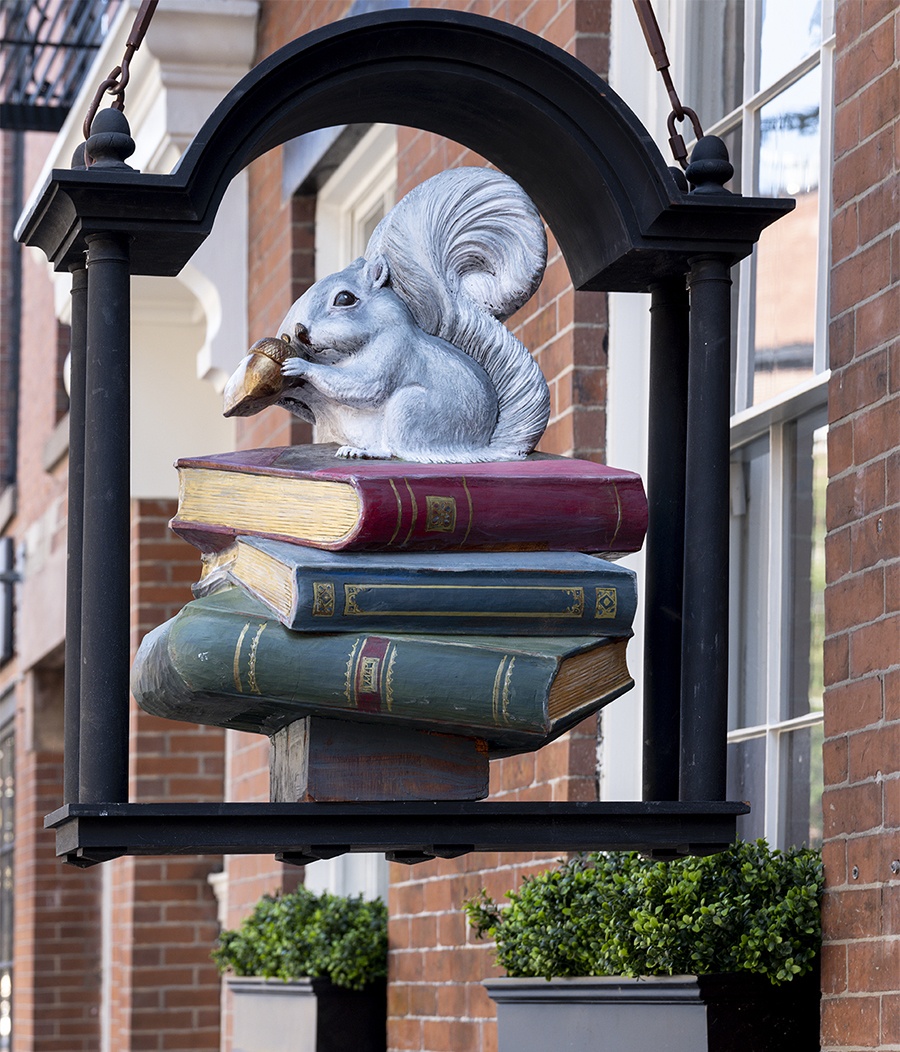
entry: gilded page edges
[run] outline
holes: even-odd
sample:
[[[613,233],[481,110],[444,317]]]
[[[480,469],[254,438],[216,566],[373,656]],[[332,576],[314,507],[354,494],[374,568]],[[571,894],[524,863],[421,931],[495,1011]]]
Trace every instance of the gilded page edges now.
[[[358,525],[362,511],[361,499],[355,487],[349,483],[199,468],[182,468],[180,472],[180,494],[177,520],[223,527],[239,532],[266,533],[281,536],[313,539],[322,543],[336,543],[350,535]]]

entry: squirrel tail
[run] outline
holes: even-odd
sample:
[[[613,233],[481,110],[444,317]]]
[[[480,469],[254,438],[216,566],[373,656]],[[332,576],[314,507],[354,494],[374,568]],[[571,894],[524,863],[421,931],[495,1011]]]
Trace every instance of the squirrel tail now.
[[[391,288],[407,303],[419,327],[463,350],[485,369],[499,397],[499,417],[487,452],[491,459],[515,459],[529,454],[538,442],[549,419],[549,391],[541,370],[525,346],[502,324],[536,292],[546,266],[547,242],[540,214],[519,185],[508,176],[487,168],[465,167],[447,170],[417,186],[392,209],[374,231],[365,253],[367,261],[382,256],[388,264]]]

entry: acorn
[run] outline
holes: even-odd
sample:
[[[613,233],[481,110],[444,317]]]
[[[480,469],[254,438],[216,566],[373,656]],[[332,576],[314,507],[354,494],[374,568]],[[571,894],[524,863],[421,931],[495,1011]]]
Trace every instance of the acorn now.
[[[250,349],[227,382],[224,391],[224,417],[252,415],[278,399],[286,384],[281,370],[285,359],[298,356],[291,344],[289,336],[285,335],[280,338],[265,337],[256,342]]]

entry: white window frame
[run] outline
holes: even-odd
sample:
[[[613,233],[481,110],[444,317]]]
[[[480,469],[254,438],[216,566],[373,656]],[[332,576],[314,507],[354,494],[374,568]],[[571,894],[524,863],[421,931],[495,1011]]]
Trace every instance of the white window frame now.
[[[793,421],[827,403],[827,361],[834,27],[833,0],[823,0],[822,43],[776,81],[756,92],[756,41],[760,0],[746,0],[743,103],[704,130],[709,134],[726,134],[739,126],[742,139],[741,185],[735,191],[754,196],[757,161],[754,130],[761,108],[789,85],[821,63],[819,223],[813,366],[815,374],[768,401],[749,406],[752,374],[755,264],[753,256],[741,262],[736,276],[740,284],[737,325],[735,413],[731,421],[731,445],[734,450],[767,433],[769,441],[769,486],[767,575],[770,601],[765,640],[768,709],[765,724],[730,731],[729,744],[763,737],[766,743],[765,834],[772,843],[780,843],[783,834],[782,781],[778,752],[785,732],[821,725],[821,712],[783,720],[786,707],[784,667],[789,655],[790,612],[784,610],[787,583],[784,576],[789,554],[785,539],[787,470],[790,448],[784,437]],[[646,297],[624,294],[610,294],[608,454],[610,463],[646,473],[649,327]],[[634,110],[668,158],[666,121],[671,105],[648,53],[630,0],[613,0],[611,85]],[[604,799],[635,799],[639,796],[642,753],[640,726],[640,693],[631,693],[604,711],[599,753],[601,794]],[[659,1],[655,6],[677,83],[686,66],[686,7],[682,0]],[[628,652],[637,692],[642,692],[642,640],[638,630]],[[641,575],[643,557],[631,560]],[[678,85],[684,105],[693,105]]]

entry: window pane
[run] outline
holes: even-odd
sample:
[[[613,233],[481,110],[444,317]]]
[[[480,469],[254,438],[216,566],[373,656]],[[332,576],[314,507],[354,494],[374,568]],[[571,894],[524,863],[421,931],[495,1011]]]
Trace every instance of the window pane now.
[[[727,750],[727,799],[748,802],[751,806],[751,814],[737,818],[737,835],[739,839],[752,840],[765,836],[765,738],[755,738],[743,742],[729,743]]]
[[[731,569],[731,592],[729,729],[762,725],[766,720],[766,665],[768,590],[769,446],[767,436],[750,443],[734,453],[732,476],[731,515],[732,562]]]
[[[822,36],[821,0],[761,0],[759,67],[760,73],[759,88],[766,87],[785,74],[795,65],[821,44]],[[712,2],[711,7],[718,6]]]
[[[827,480],[825,409],[799,419],[794,428],[794,461],[789,496],[790,504],[790,650],[788,667],[787,718],[801,716],[811,711],[822,712],[823,678],[825,555],[825,496]]]
[[[780,746],[783,790],[780,803],[782,809],[781,824],[782,834],[780,847],[805,846],[820,847],[822,840],[822,759],[823,727],[819,724],[811,728],[806,728],[782,734]]]
[[[818,67],[761,109],[759,119],[759,168],[757,193],[762,196],[788,196],[796,198],[796,210],[763,231],[756,252],[756,291],[753,404],[758,404],[783,392],[812,375],[815,326],[819,175],[819,102],[821,75]]]
[[[683,104],[694,109],[704,128],[711,126],[740,105],[744,62],[743,46],[744,0],[718,0],[714,3],[704,0],[687,0],[686,14],[687,53],[690,57],[686,65]]]

